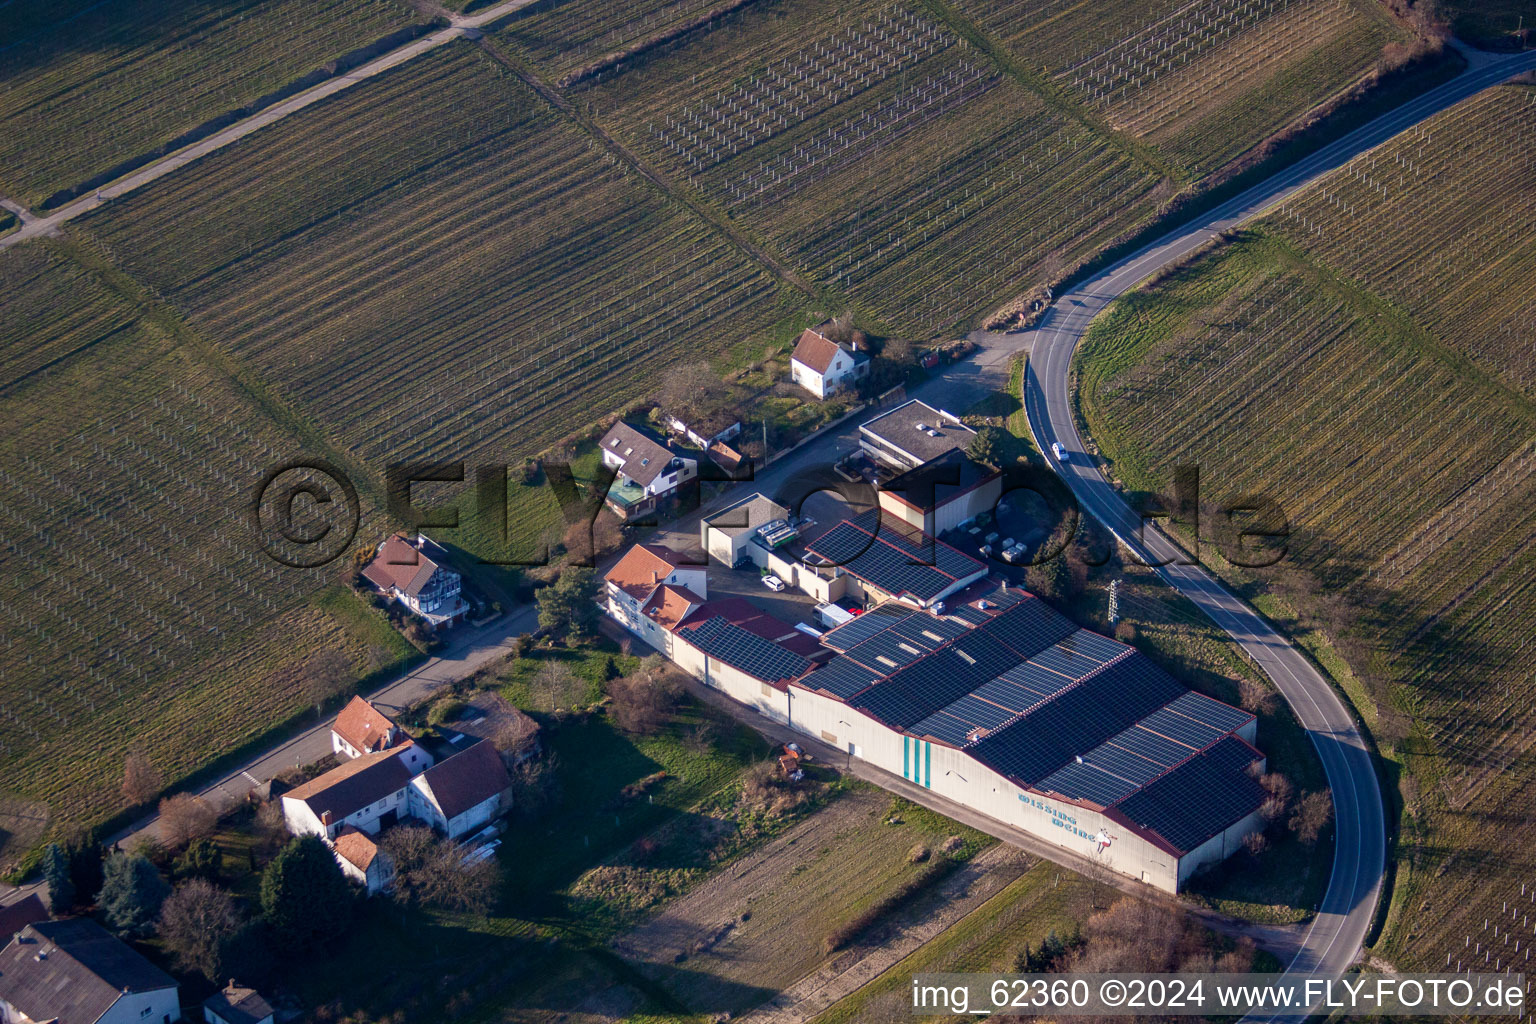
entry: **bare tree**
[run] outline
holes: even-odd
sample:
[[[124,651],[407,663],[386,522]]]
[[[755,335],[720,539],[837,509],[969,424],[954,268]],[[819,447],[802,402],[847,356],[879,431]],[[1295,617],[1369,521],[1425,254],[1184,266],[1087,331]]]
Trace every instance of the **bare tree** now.
[[[1324,830],[1331,824],[1333,817],[1332,803],[1329,793],[1325,790],[1306,792],[1297,804],[1289,822],[1291,828],[1302,842],[1308,845],[1315,844]]]
[[[651,658],[646,658],[639,670],[627,676],[609,682],[609,693],[612,699],[611,716],[621,730],[634,734],[649,734],[658,731],[665,723],[676,706],[682,691],[681,680],[663,665],[656,665]]]
[[[181,883],[162,905],[158,927],[159,935],[181,969],[199,971],[210,981],[219,982],[224,976],[222,952],[225,942],[239,931],[243,923],[234,899],[228,891],[205,879],[198,878]]]
[[[269,855],[274,853],[288,842],[289,834],[280,801],[273,799],[263,803],[258,807],[255,817],[256,833],[264,852]]]
[[[311,656],[302,669],[301,678],[307,698],[314,704],[317,714],[321,713],[324,702],[352,683],[355,679],[349,659],[341,652],[336,650],[322,650]]]
[[[211,836],[217,827],[218,813],[206,800],[192,794],[180,793],[161,799],[159,807],[159,833],[162,844],[169,849],[181,849],[197,839]]]
[[[1261,813],[1266,823],[1280,820],[1289,809],[1294,795],[1294,787],[1288,778],[1281,773],[1273,772],[1258,778],[1267,795],[1261,806]]]
[[[129,752],[125,760],[123,782],[120,790],[126,802],[131,806],[137,806],[148,803],[161,790],[163,783],[162,776],[141,751],[135,750]]]
[[[492,742],[500,752],[512,761],[523,760],[537,741],[539,726],[529,715],[518,712],[509,715],[497,727],[492,737]]]
[[[443,839],[429,829],[418,826],[403,826],[389,830],[381,844],[396,868],[394,896],[403,902],[420,903],[456,911],[488,913],[493,907],[500,884],[500,868],[494,856],[466,864],[466,852],[456,844]]]

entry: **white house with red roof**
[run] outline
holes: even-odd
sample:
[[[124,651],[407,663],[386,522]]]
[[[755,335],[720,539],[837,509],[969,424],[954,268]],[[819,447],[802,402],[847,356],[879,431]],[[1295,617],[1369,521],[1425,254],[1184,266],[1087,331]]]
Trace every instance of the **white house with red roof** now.
[[[364,887],[369,896],[388,888],[394,880],[395,870],[391,859],[365,831],[347,825],[332,843],[333,852],[344,875]]]
[[[427,823],[452,840],[472,834],[511,806],[511,779],[500,754],[489,740],[479,740],[433,766],[410,781],[409,808],[411,817]]]
[[[869,374],[870,353],[853,345],[835,342],[815,328],[807,328],[799,337],[791,361],[792,380],[819,399],[825,399],[848,387]]]
[[[604,577],[604,605],[608,614],[627,629],[670,658],[672,651],[672,627],[681,622],[689,613],[708,599],[706,567],[685,565],[673,551],[658,545],[635,544]]]
[[[332,746],[335,753],[347,760],[389,749],[398,749],[408,768],[415,774],[431,766],[434,759],[426,749],[410,742],[410,737],[372,703],[359,696],[354,696],[340,712],[331,727]]]
[[[362,575],[383,594],[398,601],[433,629],[461,622],[468,611],[468,605],[461,595],[461,575],[439,561],[446,558],[446,550],[419,533],[414,540],[396,533],[381,543],[374,557],[362,571]]]

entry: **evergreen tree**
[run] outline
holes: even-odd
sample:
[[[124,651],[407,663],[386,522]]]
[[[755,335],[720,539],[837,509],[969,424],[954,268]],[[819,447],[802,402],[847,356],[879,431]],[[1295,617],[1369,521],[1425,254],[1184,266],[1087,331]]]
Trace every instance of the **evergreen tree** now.
[[[351,907],[350,887],[329,848],[317,836],[308,835],[295,839],[278,854],[262,875],[260,898],[263,914],[281,948],[301,949],[310,948],[338,934],[345,928]]]
[[[48,887],[48,908],[55,914],[67,913],[74,907],[76,892],[72,878],[70,857],[63,847],[56,843],[50,843],[45,850],[42,865],[42,871]]]
[[[97,901],[109,925],[121,935],[144,936],[153,932],[162,905],[171,890],[153,864],[142,856],[117,853],[109,858],[105,865],[103,885]]]
[[[88,834],[82,834],[66,845],[70,864],[70,873],[76,896],[89,895],[100,891],[104,881],[104,860],[101,846]]]
[[[222,867],[222,849],[210,838],[201,838],[192,842],[182,856],[176,860],[173,870],[176,877],[184,879],[197,878],[217,880]]]

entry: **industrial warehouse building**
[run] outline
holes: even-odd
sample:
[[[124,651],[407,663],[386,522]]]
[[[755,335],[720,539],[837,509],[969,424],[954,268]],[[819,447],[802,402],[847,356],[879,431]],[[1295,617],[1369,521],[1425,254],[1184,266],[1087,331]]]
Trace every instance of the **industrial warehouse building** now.
[[[1132,647],[1079,628],[1036,597],[986,576],[984,566],[933,540],[872,533],[847,520],[808,546],[846,558],[841,579],[854,579],[865,594],[900,595],[821,635],[777,621],[744,601],[702,602],[669,628],[672,660],[700,680],[762,714],[925,788],[1160,889],[1175,893],[1194,872],[1233,853],[1262,823],[1264,757],[1254,746],[1255,716],[1187,690]],[[909,555],[929,545],[940,554],[931,565],[913,564]]]

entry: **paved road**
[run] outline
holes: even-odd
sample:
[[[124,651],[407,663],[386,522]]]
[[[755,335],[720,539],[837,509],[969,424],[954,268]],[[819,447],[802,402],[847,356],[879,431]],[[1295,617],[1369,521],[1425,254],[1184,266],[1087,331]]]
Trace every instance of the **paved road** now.
[[[1085,510],[1103,523],[1150,565],[1164,563],[1159,573],[1231,635],[1268,674],[1307,730],[1326,770],[1335,803],[1338,825],[1335,859],[1329,889],[1289,969],[1340,974],[1356,959],[1376,908],[1382,888],[1386,831],[1381,794],[1369,754],[1352,714],[1305,655],[1199,566],[1178,564],[1183,555],[1166,535],[1143,524],[1096,467],[1080,456],[1064,464],[1051,460]],[[1536,66],[1536,52],[1502,57],[1478,54],[1464,74],[1368,124],[1182,228],[1172,232],[1061,297],[1036,330],[1024,397],[1030,425],[1042,452],[1059,441],[1070,454],[1085,451],[1072,412],[1069,379],[1071,357],[1093,318],[1115,299],[1160,268],[1174,262],[1222,232],[1259,215],[1330,170],[1484,88]]]
[[[459,38],[473,35],[482,27],[536,1],[534,0],[508,0],[472,15],[449,14],[450,25],[405,44],[347,72],[246,118],[52,211],[42,215],[21,214],[13,204],[4,204],[24,220],[20,229],[0,238],[0,249],[55,232],[59,226],[111,200],[120,197],[317,102]]]

